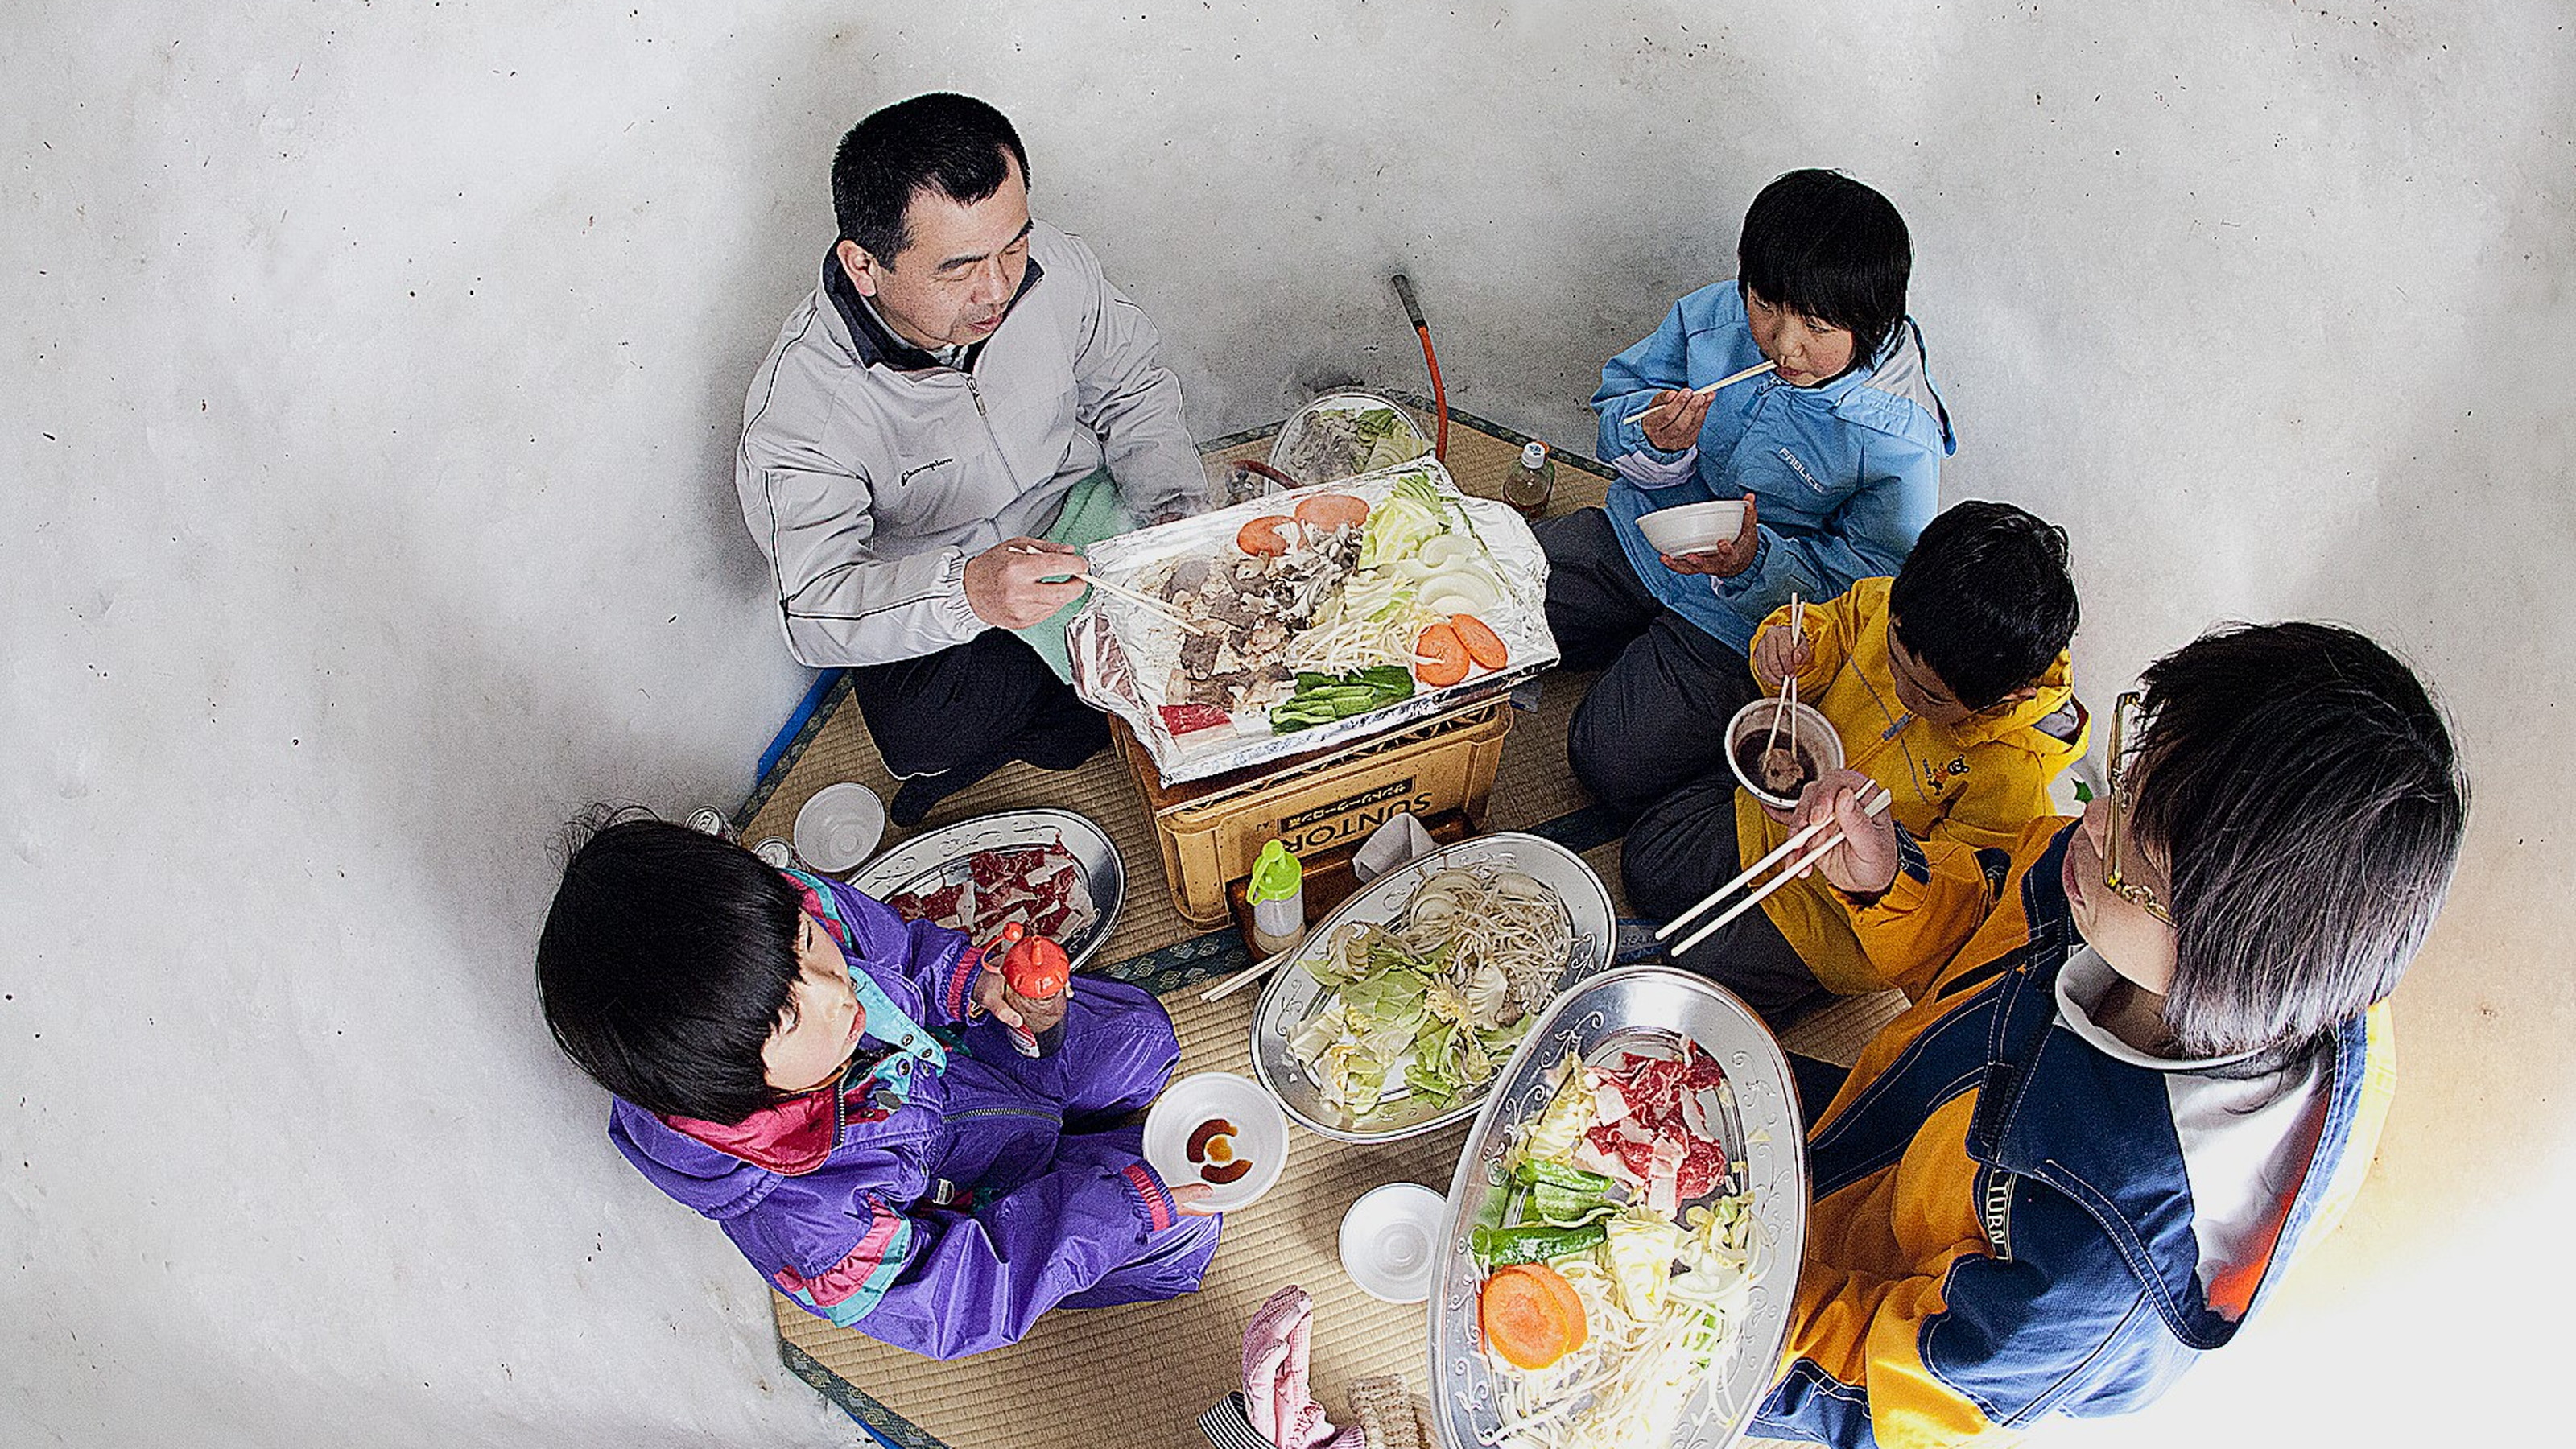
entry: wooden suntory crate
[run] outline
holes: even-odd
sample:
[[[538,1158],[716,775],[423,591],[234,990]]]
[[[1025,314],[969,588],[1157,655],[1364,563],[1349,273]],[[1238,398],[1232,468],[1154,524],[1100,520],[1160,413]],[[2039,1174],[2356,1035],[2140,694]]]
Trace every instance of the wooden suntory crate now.
[[[1148,754],[1124,726],[1113,719],[1113,734],[1152,816],[1176,910],[1194,927],[1212,931],[1230,920],[1228,886],[1247,877],[1264,843],[1276,836],[1306,862],[1354,848],[1387,819],[1407,811],[1424,818],[1458,810],[1481,830],[1511,719],[1508,700],[1495,696],[1388,737],[1313,756],[1178,785],[1163,785]]]

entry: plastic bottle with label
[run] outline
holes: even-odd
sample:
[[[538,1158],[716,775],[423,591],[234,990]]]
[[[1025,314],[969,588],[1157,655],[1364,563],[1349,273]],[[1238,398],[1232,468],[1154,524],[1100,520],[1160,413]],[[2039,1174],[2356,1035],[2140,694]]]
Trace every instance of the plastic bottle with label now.
[[[1304,937],[1307,928],[1302,889],[1302,863],[1276,838],[1266,843],[1254,863],[1247,892],[1253,915],[1252,944],[1256,953],[1266,958],[1294,948]]]
[[[1552,496],[1556,468],[1544,442],[1533,441],[1525,444],[1515,465],[1506,475],[1501,486],[1501,500],[1534,521],[1545,513]]]

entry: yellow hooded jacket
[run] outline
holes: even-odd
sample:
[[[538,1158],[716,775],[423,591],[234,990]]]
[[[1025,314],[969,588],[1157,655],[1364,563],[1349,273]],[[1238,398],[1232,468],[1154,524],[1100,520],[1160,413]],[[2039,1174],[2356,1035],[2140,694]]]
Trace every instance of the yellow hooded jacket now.
[[[2010,847],[2031,820],[2052,814],[2049,783],[2085,752],[2090,724],[2072,692],[2070,660],[2063,652],[2038,681],[2032,699],[1946,727],[1916,718],[1902,707],[1893,688],[1888,639],[1890,577],[1862,579],[1838,598],[1806,608],[1801,631],[1813,658],[1798,680],[1800,700],[1825,716],[1843,741],[1847,767],[1867,773],[1893,794],[1890,815],[1918,839],[1951,840],[1982,848]],[[1817,876],[1776,890],[1762,904],[1774,924],[1827,988],[1847,995],[1890,985],[1862,950],[1843,909]],[[1746,791],[1736,793],[1739,861],[1758,861],[1789,836]],[[1789,608],[1769,614],[1754,636],[1757,650],[1764,633],[1789,627]]]

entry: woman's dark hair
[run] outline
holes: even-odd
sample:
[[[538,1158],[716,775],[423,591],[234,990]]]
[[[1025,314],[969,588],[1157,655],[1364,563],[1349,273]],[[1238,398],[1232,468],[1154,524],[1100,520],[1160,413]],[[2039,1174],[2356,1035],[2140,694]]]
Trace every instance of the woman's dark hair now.
[[[739,1122],[777,1098],[767,1082],[762,1053],[800,970],[796,952],[801,906],[795,890],[782,875],[739,846],[676,823],[606,815],[607,824],[575,823],[574,835],[589,834],[571,855],[536,949],[542,1014],[567,1057],[608,1090],[644,1109],[723,1123]]]
[[[927,189],[965,206],[984,201],[1000,189],[1010,173],[1004,157],[1016,163],[1024,184],[1029,174],[1026,152],[1015,130],[1001,112],[981,101],[951,93],[929,93],[887,106],[859,121],[839,143],[830,173],[838,231],[888,268],[912,242],[905,216],[914,194]]]
[[[1808,169],[1786,173],[1762,189],[1746,213],[1738,243],[1739,291],[1748,288],[1769,303],[1850,331],[1854,340],[1853,367],[1875,363],[1904,317],[1911,260],[1910,238],[1902,218],[1884,195],[1832,170]]]
[[[2179,958],[2164,1013],[2184,1055],[2204,1056],[2255,1050],[2287,1059],[2391,992],[2420,946],[2446,896],[2466,823],[2469,791],[2444,716],[2410,668],[2369,639],[2337,625],[2296,623],[2222,626],[2146,670],[2131,835],[2167,859]]]
[[[1940,513],[1925,527],[1891,585],[1889,606],[1894,628],[1907,650],[1935,673],[1963,707],[1981,711],[2042,678],[2067,647],[2079,622],[2078,598],[2068,567],[2068,543],[2064,530],[2010,504],[1969,500]]]

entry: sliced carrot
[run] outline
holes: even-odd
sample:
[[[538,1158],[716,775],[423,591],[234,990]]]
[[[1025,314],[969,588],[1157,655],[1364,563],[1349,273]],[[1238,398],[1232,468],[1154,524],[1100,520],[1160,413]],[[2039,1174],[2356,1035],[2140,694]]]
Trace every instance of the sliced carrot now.
[[[1285,553],[1291,544],[1289,531],[1294,525],[1290,517],[1279,515],[1266,515],[1249,521],[1240,528],[1236,540],[1237,547],[1247,554],[1257,556],[1277,556]]]
[[[1581,1348],[1588,1339],[1588,1316],[1582,1299],[1569,1281],[1549,1264],[1520,1265],[1531,1269],[1562,1310],[1568,1327],[1567,1352]]]
[[[1496,632],[1480,618],[1471,614],[1455,614],[1448,620],[1470,656],[1478,666],[1489,669],[1500,669],[1509,661],[1509,649]]]
[[[1470,656],[1458,633],[1451,625],[1443,623],[1429,626],[1416,638],[1414,673],[1421,683],[1433,689],[1457,683],[1467,676]]]
[[[1541,1263],[1504,1267],[1486,1279],[1479,1296],[1479,1321],[1488,1345],[1510,1364],[1523,1369],[1541,1369],[1555,1363],[1588,1338],[1588,1325],[1579,1297],[1557,1272]]]
[[[1365,501],[1350,495],[1325,492],[1305,498],[1296,505],[1294,512],[1297,521],[1325,531],[1348,527],[1356,527],[1365,523],[1370,511]]]

